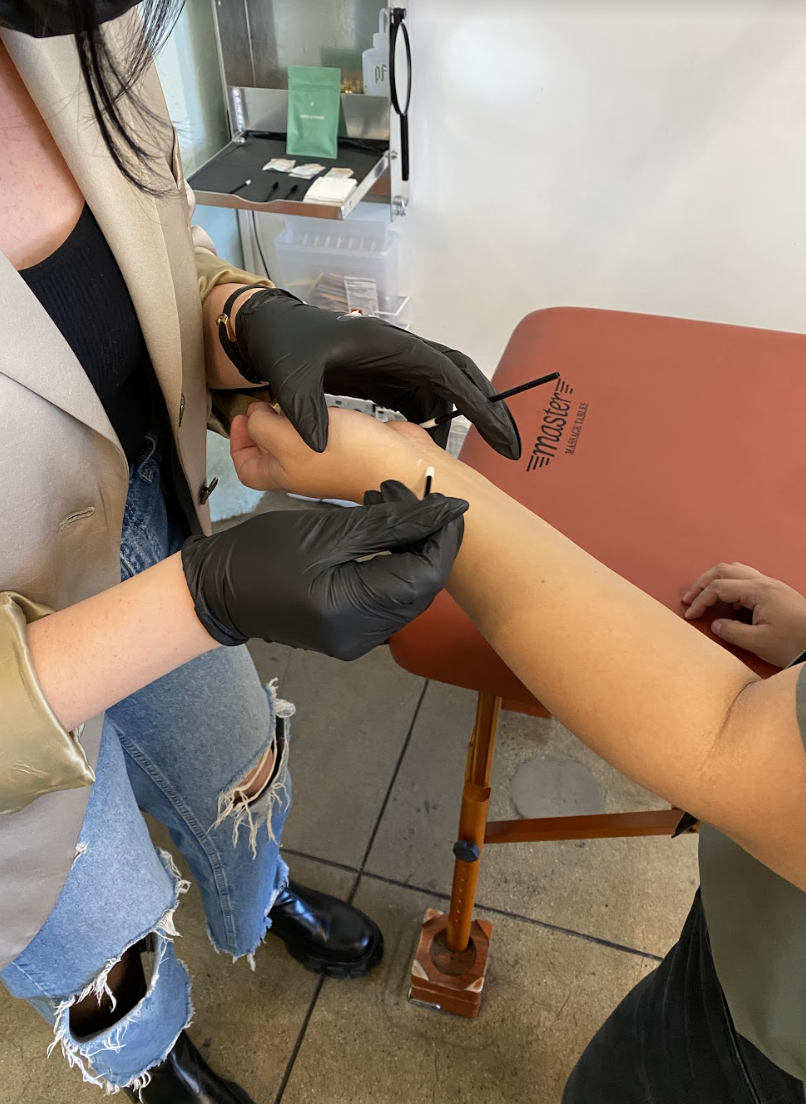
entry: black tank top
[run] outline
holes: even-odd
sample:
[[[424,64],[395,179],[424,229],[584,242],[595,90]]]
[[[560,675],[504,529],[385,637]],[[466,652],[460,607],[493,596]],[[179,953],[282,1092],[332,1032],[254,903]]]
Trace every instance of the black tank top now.
[[[151,383],[153,372],[140,325],[129,292],[117,263],[89,207],[85,205],[78,222],[66,241],[49,257],[20,273],[71,347],[97,393],[130,463],[137,461],[152,422]]]

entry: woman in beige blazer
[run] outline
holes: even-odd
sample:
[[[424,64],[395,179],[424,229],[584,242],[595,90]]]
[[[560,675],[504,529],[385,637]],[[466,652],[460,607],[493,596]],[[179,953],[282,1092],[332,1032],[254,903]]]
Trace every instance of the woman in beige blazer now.
[[[204,439],[210,404],[220,413],[227,396],[267,383],[312,448],[322,451],[328,438],[323,389],[368,396],[420,420],[459,404],[498,450],[514,457],[520,446],[507,411],[486,402],[490,386],[463,356],[368,319],[344,319],[321,312],[220,260],[205,235],[194,228],[176,146],[143,31],[168,27],[168,2],[146,3],[142,24],[131,0],[0,0],[0,296],[5,316],[0,362],[0,814],[0,977],[12,994],[29,1001],[51,1022],[62,1051],[86,1079],[150,1102],[242,1102],[251,1098],[208,1068],[183,1032],[191,1015],[188,975],[173,951],[174,911],[184,887],[170,856],[151,846],[139,809],[147,809],[167,825],[201,890],[215,948],[251,958],[270,929],[310,968],[338,977],[366,973],[382,954],[377,925],[350,906],[290,882],[278,846],[288,806],[287,723],[293,708],[260,686],[243,644],[252,635],[351,659],[372,648],[424,608],[445,580],[461,539],[463,502],[436,496],[403,506],[395,495],[349,512],[266,514],[213,537],[209,535]],[[383,549],[393,554],[366,561],[364,554]]]

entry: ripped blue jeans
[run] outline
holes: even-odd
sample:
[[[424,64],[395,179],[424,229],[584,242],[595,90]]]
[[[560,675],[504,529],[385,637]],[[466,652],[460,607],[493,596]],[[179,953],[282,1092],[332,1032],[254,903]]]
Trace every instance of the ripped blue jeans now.
[[[174,950],[174,913],[185,888],[170,855],[154,848],[140,810],[145,810],[166,825],[201,891],[211,940],[216,950],[238,957],[254,955],[270,924],[267,914],[289,874],[279,852],[279,841],[291,801],[287,769],[289,704],[277,700],[272,688],[263,689],[246,648],[222,648],[206,654],[139,691],[106,712],[96,774],[74,864],[52,914],[25,950],[0,975],[10,994],[28,1001],[54,1026],[54,1043],[88,1080],[114,1091],[122,1087],[143,1088],[148,1082],[148,1069],[164,1059],[192,1015],[189,976]],[[170,523],[160,485],[159,461],[151,441],[139,463],[131,468],[121,547],[121,578],[126,579],[178,550],[185,536],[180,525]],[[108,973],[126,950],[146,938],[153,954],[146,956],[148,992],[142,1001],[109,1030],[87,1038],[75,1038],[70,1029],[70,1006],[91,993],[104,994]],[[275,746],[275,772],[263,792],[246,804],[238,788]]]

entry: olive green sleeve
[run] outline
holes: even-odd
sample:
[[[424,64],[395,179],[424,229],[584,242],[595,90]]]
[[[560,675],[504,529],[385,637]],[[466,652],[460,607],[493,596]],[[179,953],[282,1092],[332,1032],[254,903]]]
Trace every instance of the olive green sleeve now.
[[[27,643],[27,625],[52,611],[13,592],[0,592],[0,815],[18,812],[44,793],[90,785],[94,780],[94,774],[79,741],[80,730],[69,732],[59,723],[43,694],[34,671]]]
[[[201,299],[204,301],[215,286],[226,283],[241,284],[247,285],[254,284],[271,288],[275,285],[269,280],[241,269],[224,260],[207,248],[196,245],[197,236],[195,232],[198,228],[194,227],[194,244],[196,264]]]
[[[200,296],[203,303],[214,286],[226,283],[243,284],[256,284],[270,288],[274,287],[272,281],[236,267],[218,256],[213,242],[204,229],[196,224],[190,226],[193,241]],[[185,184],[189,218],[192,218],[195,208],[195,198],[189,186]]]
[[[278,409],[270,387],[254,387],[242,390],[236,389],[208,391],[207,429],[228,438],[231,424],[237,415],[246,413],[251,404],[257,402],[268,402]]]

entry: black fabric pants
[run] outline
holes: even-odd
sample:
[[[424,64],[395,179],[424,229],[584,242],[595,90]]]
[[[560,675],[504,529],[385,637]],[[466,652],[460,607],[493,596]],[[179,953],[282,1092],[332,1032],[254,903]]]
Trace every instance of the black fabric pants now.
[[[757,1049],[735,1032],[713,964],[704,914],[698,892],[679,941],[656,970],[630,992],[591,1041],[571,1075],[562,1098],[562,1104],[805,1104],[804,1085],[765,1058]]]

